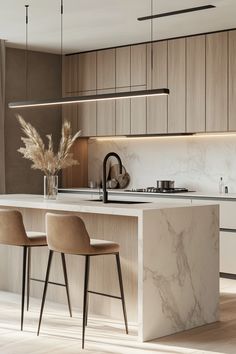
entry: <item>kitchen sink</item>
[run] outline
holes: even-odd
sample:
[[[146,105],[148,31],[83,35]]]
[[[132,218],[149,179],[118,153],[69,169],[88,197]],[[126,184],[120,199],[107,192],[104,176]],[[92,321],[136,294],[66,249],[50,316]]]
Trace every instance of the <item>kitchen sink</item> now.
[[[108,203],[121,204],[140,204],[149,203],[151,202],[137,201],[130,201],[114,200],[108,200],[107,204]],[[90,200],[88,201],[95,202],[103,202],[103,200],[99,199],[92,199],[94,200]]]

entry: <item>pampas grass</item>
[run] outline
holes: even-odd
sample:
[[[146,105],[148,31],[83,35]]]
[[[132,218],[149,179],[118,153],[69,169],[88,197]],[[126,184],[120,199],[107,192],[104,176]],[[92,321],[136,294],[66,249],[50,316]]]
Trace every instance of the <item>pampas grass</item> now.
[[[26,137],[20,137],[26,147],[21,147],[18,151],[22,154],[24,158],[32,161],[33,163],[31,167],[34,169],[42,170],[47,177],[55,175],[61,170],[74,165],[78,165],[79,162],[73,158],[73,154],[70,152],[71,148],[76,140],[80,135],[80,130],[73,137],[71,131],[71,126],[69,122],[65,121],[62,126],[62,134],[58,152],[54,152],[53,142],[52,139],[52,135],[47,135],[48,146],[46,147],[42,139],[37,131],[31,124],[26,122],[20,115],[17,115],[17,118]]]

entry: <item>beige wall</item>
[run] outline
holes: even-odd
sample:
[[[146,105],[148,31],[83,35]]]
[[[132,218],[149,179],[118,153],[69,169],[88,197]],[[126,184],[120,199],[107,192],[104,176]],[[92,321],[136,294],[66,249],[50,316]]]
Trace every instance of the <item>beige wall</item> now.
[[[43,193],[43,176],[41,172],[30,169],[30,162],[22,158],[17,150],[22,144],[20,138],[22,134],[15,116],[16,113],[20,113],[26,120],[31,122],[42,135],[53,134],[54,141],[58,142],[61,128],[61,110],[60,106],[56,107],[38,108],[30,108],[23,110],[13,110],[8,108],[8,102],[13,101],[26,100],[26,94],[25,56],[25,50],[7,48],[6,57],[6,106],[5,127],[6,189],[7,193]],[[29,52],[28,67],[28,99],[35,99],[52,98],[61,96],[61,57],[58,55],[36,52]]]

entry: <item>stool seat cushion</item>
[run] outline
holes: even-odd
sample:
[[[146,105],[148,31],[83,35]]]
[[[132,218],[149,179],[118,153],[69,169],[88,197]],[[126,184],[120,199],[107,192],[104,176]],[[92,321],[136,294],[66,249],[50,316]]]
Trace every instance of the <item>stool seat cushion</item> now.
[[[30,231],[26,232],[28,240],[27,244],[24,245],[26,246],[47,246],[47,241],[46,234],[42,232],[41,232]]]
[[[109,241],[94,239],[90,239],[90,253],[88,254],[97,254],[97,255],[101,254],[118,253],[120,248],[119,244]]]

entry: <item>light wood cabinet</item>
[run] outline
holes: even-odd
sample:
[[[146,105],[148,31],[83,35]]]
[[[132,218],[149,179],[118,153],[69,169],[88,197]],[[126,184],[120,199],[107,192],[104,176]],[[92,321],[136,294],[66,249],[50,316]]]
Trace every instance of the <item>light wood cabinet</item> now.
[[[97,131],[96,130],[96,102],[85,102],[77,104],[77,122],[78,130],[81,130],[81,135],[87,137],[92,136],[96,136]],[[79,94],[81,95],[92,95],[96,94],[96,91],[89,91],[85,92]]]
[[[227,32],[220,33],[210,34],[206,36],[206,132],[222,132],[227,131],[227,127],[228,113],[227,109],[228,99],[227,94],[228,90],[227,75],[228,77],[227,63],[228,65],[227,48],[228,45],[227,40],[228,36]]]
[[[79,54],[79,60],[78,81],[78,89],[81,93],[83,91],[96,90],[96,59],[97,53],[95,52],[91,52],[87,53],[83,53]]]
[[[114,89],[115,87],[115,49],[109,49],[107,50],[102,50],[97,52],[97,89]]]
[[[121,135],[130,135],[131,133],[131,99],[120,99],[115,102],[116,108],[116,135],[120,136]],[[127,87],[123,88],[119,88],[116,92],[122,92],[129,91],[131,87]]]
[[[236,131],[236,31],[230,31],[229,34],[229,94],[229,131]]]
[[[181,39],[169,40],[168,43],[168,88],[170,89],[170,93],[168,99],[168,133],[184,133],[186,130],[186,112],[185,108],[186,102],[186,65],[185,38],[179,38]]]
[[[139,98],[132,98],[131,101],[131,134],[136,135],[142,135],[147,133],[147,122],[146,117],[147,117],[146,113],[147,105],[147,99],[146,97],[143,97]],[[138,88],[140,90],[144,90],[146,89],[146,85],[144,86],[139,86]],[[138,87],[135,87],[131,88],[132,91],[137,90],[137,88]]]
[[[63,73],[62,78],[63,94],[68,93],[74,93],[78,91],[78,55],[69,55],[63,57]]]
[[[113,100],[109,100],[107,101],[101,101],[96,103],[97,107],[97,136],[110,136],[115,135],[115,101]],[[109,90],[99,90],[97,94],[110,93],[114,92],[114,88]]]
[[[131,90],[131,50],[130,45],[126,47],[116,48],[116,92],[123,92]],[[130,135],[131,123],[131,99],[120,99],[115,102],[116,110],[116,135]]]
[[[167,41],[161,41],[147,46],[147,89],[160,88],[167,88]],[[156,96],[154,97],[147,97],[147,134],[158,134],[167,133],[167,112],[168,96]]]
[[[206,128],[205,126],[206,118],[206,98],[205,81],[206,77],[205,58],[206,53],[205,50],[205,35],[197,36],[186,38],[187,52],[187,61],[186,65],[187,75],[187,84],[186,91],[187,95],[186,100],[186,120],[187,132],[204,132]]]
[[[131,46],[131,86],[141,86],[146,85],[147,81],[147,57],[146,44],[142,44],[140,45],[135,45]]]
[[[131,84],[131,50],[130,45],[126,47],[116,48],[116,88],[129,87]]]
[[[64,104],[66,105],[62,105],[62,118],[63,122],[67,120],[68,121],[71,123],[72,133],[74,134],[79,130],[78,127],[78,121],[77,117],[78,111],[77,112],[78,104]],[[67,97],[74,96],[74,94],[66,94]]]

